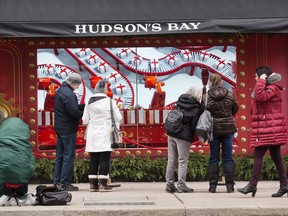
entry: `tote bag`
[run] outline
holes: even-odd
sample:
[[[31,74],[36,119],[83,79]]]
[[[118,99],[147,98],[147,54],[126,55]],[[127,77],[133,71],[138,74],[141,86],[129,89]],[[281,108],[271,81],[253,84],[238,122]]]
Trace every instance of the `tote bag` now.
[[[204,111],[200,116],[197,123],[196,127],[195,132],[201,142],[205,142],[206,140],[210,142],[213,141],[213,117],[211,113],[207,109],[207,105],[208,95],[207,93],[205,100],[205,107]]]

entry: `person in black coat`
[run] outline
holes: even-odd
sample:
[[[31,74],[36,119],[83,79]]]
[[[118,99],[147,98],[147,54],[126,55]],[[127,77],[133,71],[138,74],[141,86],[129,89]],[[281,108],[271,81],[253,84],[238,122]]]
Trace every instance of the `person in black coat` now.
[[[176,103],[177,108],[184,110],[184,115],[183,122],[184,126],[182,130],[177,133],[167,133],[168,137],[168,160],[166,172],[166,191],[171,193],[175,192],[184,193],[190,193],[194,191],[194,190],[186,185],[186,179],[188,163],[190,147],[192,140],[193,142],[194,136],[195,128],[200,115],[202,114],[203,110],[200,103],[202,96],[202,88],[193,87],[188,90],[186,94],[182,94],[178,99]],[[174,174],[177,165],[178,163],[178,175],[177,188],[173,182],[175,181]]]
[[[68,77],[66,81],[62,83],[62,85],[57,91],[55,97],[54,110],[54,114],[55,120],[54,129],[57,135],[56,152],[56,157],[54,173],[54,184],[58,189],[62,189],[70,191],[75,191],[79,189],[76,187],[71,184],[73,173],[73,165],[75,158],[76,136],[78,129],[79,122],[82,117],[84,109],[84,105],[78,105],[77,95],[73,92],[80,86],[82,80],[80,75],[76,73],[71,73]]]

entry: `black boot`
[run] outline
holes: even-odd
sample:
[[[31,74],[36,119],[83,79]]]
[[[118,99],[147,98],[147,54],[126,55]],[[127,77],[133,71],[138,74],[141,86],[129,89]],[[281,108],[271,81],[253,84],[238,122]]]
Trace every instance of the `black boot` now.
[[[234,192],[234,186],[235,184],[234,179],[235,171],[234,173],[235,168],[234,164],[224,164],[223,167],[223,173],[225,177],[225,181],[227,193],[231,193]]]
[[[98,192],[99,190],[98,179],[91,178],[89,179],[90,183],[90,192]]]
[[[257,187],[255,185],[251,185],[250,183],[243,188],[238,188],[237,191],[244,194],[252,193],[252,197],[254,197],[257,191]]]
[[[272,194],[272,197],[281,197],[285,194],[287,193],[287,197],[288,195],[288,186],[281,186],[277,193]]]
[[[112,191],[112,187],[107,184],[108,180],[109,179],[99,179],[100,184],[99,185],[99,192],[107,192]]]
[[[214,193],[216,193],[216,190],[219,178],[219,166],[217,165],[209,165],[208,168],[207,172],[208,176],[209,184],[209,192]]]

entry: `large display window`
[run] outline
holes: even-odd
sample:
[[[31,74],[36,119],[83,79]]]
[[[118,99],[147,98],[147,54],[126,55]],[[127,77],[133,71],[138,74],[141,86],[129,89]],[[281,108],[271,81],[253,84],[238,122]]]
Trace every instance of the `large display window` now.
[[[167,144],[167,136],[163,128],[163,122],[179,96],[184,93],[192,86],[203,88],[203,93],[209,89],[209,77],[213,72],[222,75],[224,87],[235,92],[237,79],[235,68],[236,59],[236,46],[200,46],[134,47],[107,47],[101,48],[97,47],[81,48],[37,48],[38,114],[38,150],[55,150],[56,136],[53,129],[54,119],[54,96],[56,91],[71,73],[79,73],[82,78],[82,83],[75,93],[78,98],[79,103],[86,103],[93,94],[95,85],[101,78],[108,81],[108,94],[117,104],[123,116],[121,128],[124,132],[124,148],[165,148]],[[77,136],[77,149],[85,149],[85,142],[84,138],[85,126],[81,124]],[[191,145],[197,147],[202,144],[196,139]],[[237,140],[237,133],[234,138]]]

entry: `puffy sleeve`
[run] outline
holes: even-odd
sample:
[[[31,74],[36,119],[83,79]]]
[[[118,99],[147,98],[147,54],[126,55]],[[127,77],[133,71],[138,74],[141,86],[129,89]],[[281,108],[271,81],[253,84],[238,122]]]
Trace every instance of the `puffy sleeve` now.
[[[258,102],[266,102],[270,100],[271,98],[275,97],[276,92],[275,94],[276,89],[272,87],[274,86],[272,85],[266,86],[266,80],[262,79],[259,78],[255,86],[255,101]]]

